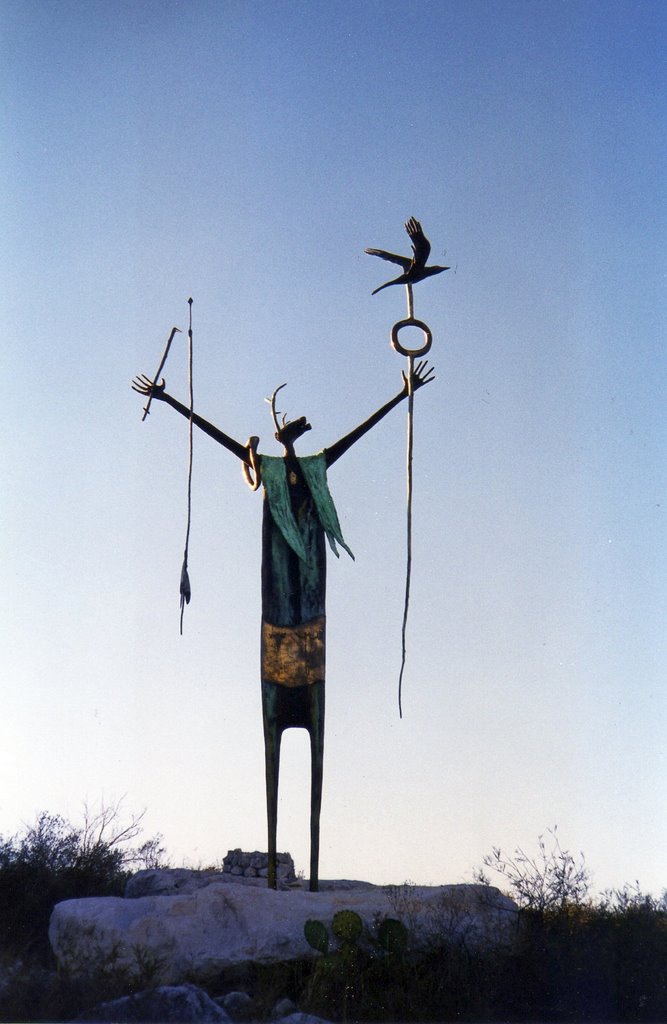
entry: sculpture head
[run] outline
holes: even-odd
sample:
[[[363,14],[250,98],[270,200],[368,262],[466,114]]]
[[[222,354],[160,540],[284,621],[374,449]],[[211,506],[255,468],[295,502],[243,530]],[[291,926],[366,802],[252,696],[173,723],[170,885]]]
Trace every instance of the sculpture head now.
[[[312,429],[305,416],[302,416],[295,420],[289,421],[284,413],[280,422],[278,418],[281,414],[276,409],[276,399],[277,393],[287,384],[281,384],[273,393],[271,399],[266,399],[271,405],[272,415],[276,429],[274,437],[284,446],[286,453],[292,453],[294,442],[306,432]]]
[[[275,437],[287,450],[291,450],[295,441],[305,433],[311,429],[311,425],[307,421],[305,415],[293,421],[286,421],[275,433]]]

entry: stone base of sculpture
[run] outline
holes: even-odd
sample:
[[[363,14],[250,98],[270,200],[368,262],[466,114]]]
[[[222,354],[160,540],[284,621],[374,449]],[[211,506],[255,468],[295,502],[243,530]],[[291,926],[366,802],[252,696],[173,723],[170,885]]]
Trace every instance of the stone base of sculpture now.
[[[177,984],[185,980],[203,983],[243,964],[281,962],[317,956],[304,937],[304,923],[313,918],[329,925],[338,910],[353,910],[361,917],[367,932],[372,933],[380,920],[387,917],[400,919],[407,929],[412,950],[432,948],[434,941],[464,942],[467,948],[484,949],[511,945],[516,935],[518,915],[516,904],[493,887],[476,885],[414,886],[374,886],[369,883],[344,881],[323,882],[319,893],[308,892],[300,880],[283,890],[268,889],[265,884],[243,884],[240,876],[202,872],[198,881],[178,871],[154,873],[155,894],[128,898],[113,897],[72,900],[57,904],[52,915],[48,936],[60,967],[75,975],[89,972],[113,960],[131,974],[147,957],[160,966],[159,984]],[[171,873],[177,894],[165,894]]]

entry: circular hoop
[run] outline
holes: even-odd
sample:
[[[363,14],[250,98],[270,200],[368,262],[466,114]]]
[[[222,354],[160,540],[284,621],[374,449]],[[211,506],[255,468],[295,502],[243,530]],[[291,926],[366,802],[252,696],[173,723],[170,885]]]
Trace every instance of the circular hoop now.
[[[259,441],[259,436],[252,436],[248,439],[247,446],[250,462],[250,466],[246,462],[242,462],[242,470],[244,478],[251,490],[256,491],[261,484],[261,473],[260,464],[257,452],[257,448]],[[252,471],[255,475],[253,480]]]
[[[391,344],[394,350],[407,357],[423,356],[430,350],[432,342],[432,335],[428,326],[423,321],[409,317],[394,324],[391,331]],[[424,343],[421,348],[413,349],[407,349],[400,343],[398,337],[400,330],[409,326],[416,327],[424,333]]]

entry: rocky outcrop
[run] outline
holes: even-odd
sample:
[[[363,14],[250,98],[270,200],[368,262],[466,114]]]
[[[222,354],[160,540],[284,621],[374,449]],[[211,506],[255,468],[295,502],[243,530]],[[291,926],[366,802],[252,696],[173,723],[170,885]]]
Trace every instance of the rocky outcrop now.
[[[176,986],[165,986],[116,999],[101,1004],[76,1019],[83,1024],[101,1024],[108,1021],[114,1024],[157,1024],[157,1022],[170,1022],[170,1024],[230,1024],[232,1018],[202,990],[191,984],[184,984]]]
[[[304,923],[315,918],[330,926],[333,915],[344,908],[358,912],[370,933],[382,918],[396,917],[406,925],[412,949],[427,949],[444,941],[461,942],[474,949],[510,944],[516,934],[517,906],[497,890],[487,886],[463,885],[432,887],[332,888],[312,894],[301,887],[278,891],[211,880],[202,887],[172,895],[152,895],[128,899],[108,897],[66,901],[54,907],[48,935],[60,967],[75,974],[92,971],[112,962],[118,967],[140,975],[142,964],[151,963],[156,980],[165,985],[187,980],[205,982],[227,970],[248,963],[268,963],[313,957],[314,952],[304,938]]]
[[[245,852],[240,849],[229,850],[223,861],[223,870],[169,869],[145,869],[134,874],[127,880],[124,896],[132,899],[150,895],[166,895],[189,894],[214,882],[250,885],[266,888],[268,873],[268,854],[259,852]],[[278,887],[282,889],[290,887],[297,883],[293,859],[289,853],[278,853],[277,858],[277,875]]]
[[[252,1015],[233,1013],[233,1006],[227,1013],[227,1004],[231,1002],[229,996],[218,1000],[211,999],[206,992],[190,983],[174,986],[163,986],[101,1003],[76,1019],[79,1024],[160,1024],[241,1024],[252,1024]],[[289,1000],[284,1000],[290,1010],[286,1015],[275,1011],[272,1018],[273,1024],[329,1024],[324,1019],[295,1011]],[[240,996],[244,993],[230,993],[230,996]],[[274,1011],[281,1009],[278,1003]],[[252,1004],[250,997],[245,998]]]
[[[163,896],[186,895],[213,883],[226,881],[222,873],[216,870],[200,870],[181,868],[177,869],[145,869],[137,872],[129,878],[125,886],[124,897],[128,899],[135,899],[146,896]]]
[[[254,886],[263,889],[267,888],[267,877],[232,874],[231,871],[203,870],[179,868],[180,869],[145,869],[137,872],[127,880],[123,898],[134,899],[145,896],[187,895],[214,883]],[[374,884],[357,880],[319,880],[320,891],[367,890],[380,888]],[[282,890],[304,888],[303,880],[290,880],[289,869],[282,873],[278,867],[278,888]]]

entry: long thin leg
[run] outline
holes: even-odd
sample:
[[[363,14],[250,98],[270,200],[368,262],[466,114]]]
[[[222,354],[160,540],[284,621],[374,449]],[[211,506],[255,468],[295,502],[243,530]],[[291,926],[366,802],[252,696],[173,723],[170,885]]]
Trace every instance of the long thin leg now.
[[[311,712],[312,716],[311,726],[309,730],[311,743],[311,800],[310,833],[311,844],[310,859],[310,891],[315,892],[319,891],[319,852],[320,830],[320,816],[322,797],[323,771],[324,717],[324,688],[323,683],[317,690],[313,687]]]
[[[265,761],[267,812],[268,836],[268,888],[277,889],[277,825],[279,772],[281,737],[281,733],[276,722],[268,722],[265,717]]]

